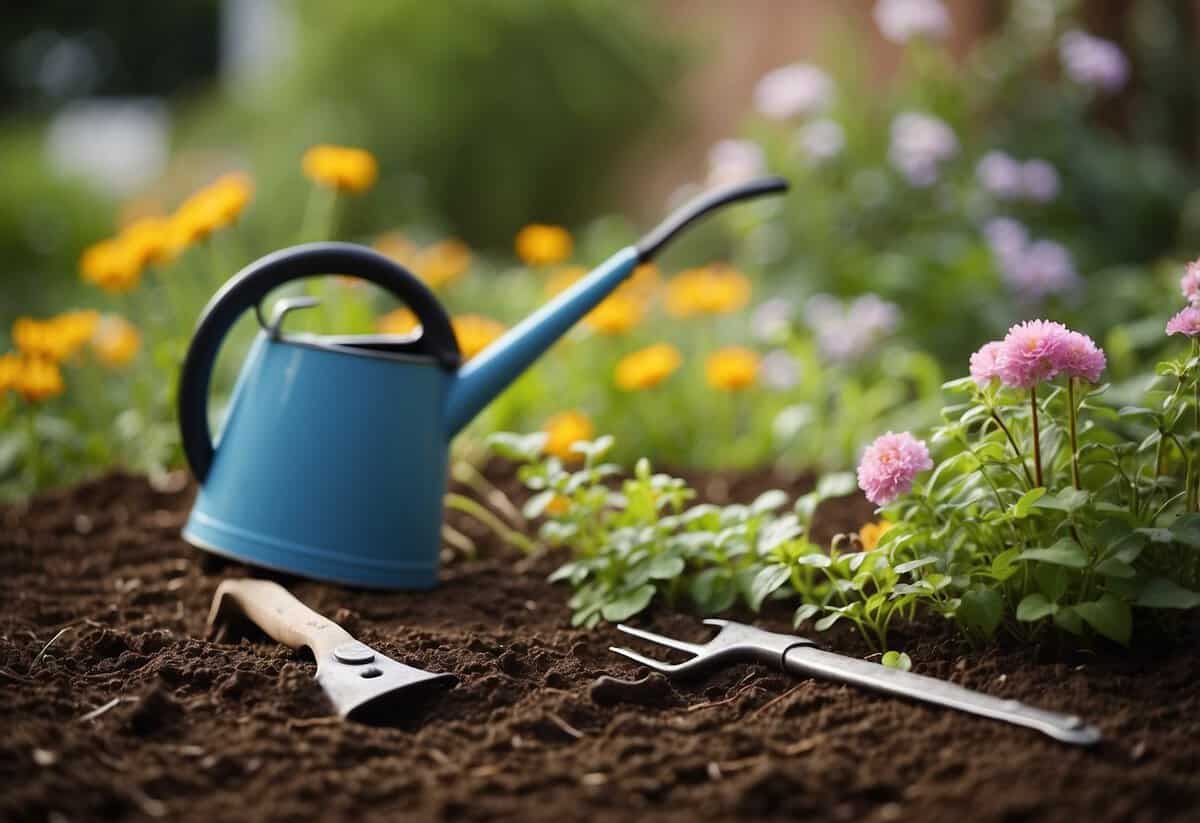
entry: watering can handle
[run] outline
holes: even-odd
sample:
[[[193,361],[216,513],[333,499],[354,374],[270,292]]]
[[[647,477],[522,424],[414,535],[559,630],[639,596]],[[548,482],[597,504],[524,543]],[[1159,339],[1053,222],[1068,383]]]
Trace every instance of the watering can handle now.
[[[436,297],[414,274],[385,256],[366,247],[347,243],[323,242],[301,245],[275,252],[250,264],[231,278],[204,308],[184,361],[178,389],[177,407],[184,453],[198,482],[203,482],[211,466],[214,450],[208,422],[208,396],[212,369],[224,337],[245,311],[258,305],[270,291],[293,280],[326,274],[348,274],[370,281],[389,291],[407,305],[421,322],[422,334],[416,344],[447,370],[457,369],[461,361],[461,354],[448,316]]]

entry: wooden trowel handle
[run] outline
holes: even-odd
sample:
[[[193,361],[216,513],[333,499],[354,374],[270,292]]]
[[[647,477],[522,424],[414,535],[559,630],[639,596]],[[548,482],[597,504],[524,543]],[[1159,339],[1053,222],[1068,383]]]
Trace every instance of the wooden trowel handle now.
[[[279,584],[270,581],[251,579],[224,580],[215,591],[208,619],[210,631],[230,609],[236,608],[272,638],[293,648],[309,647],[319,662],[337,647],[353,641],[353,637],[339,626],[306,606]]]

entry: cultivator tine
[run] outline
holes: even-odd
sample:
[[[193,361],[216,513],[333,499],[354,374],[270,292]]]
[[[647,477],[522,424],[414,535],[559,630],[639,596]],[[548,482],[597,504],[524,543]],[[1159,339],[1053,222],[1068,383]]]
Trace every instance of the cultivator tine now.
[[[700,654],[703,646],[668,637],[623,624],[619,624],[615,627],[620,631],[646,641],[693,654]]]
[[[627,648],[621,647],[609,647],[610,651],[628,658],[653,670],[666,674],[678,672],[688,663],[678,664],[670,664],[646,656]]]

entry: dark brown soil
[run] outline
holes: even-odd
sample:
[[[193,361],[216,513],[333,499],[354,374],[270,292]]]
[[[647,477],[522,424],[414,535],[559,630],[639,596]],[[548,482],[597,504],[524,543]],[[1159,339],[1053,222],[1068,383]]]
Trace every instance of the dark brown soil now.
[[[743,664],[694,683],[671,684],[656,675],[635,686],[598,680],[607,675],[634,681],[646,673],[606,651],[619,637],[610,627],[581,632],[568,628],[567,589],[543,582],[555,558],[526,561],[494,548],[481,559],[448,564],[442,587],[431,593],[369,593],[304,581],[288,581],[298,596],[386,653],[424,668],[457,673],[462,685],[415,709],[397,728],[372,728],[330,720],[307,657],[265,639],[207,642],[203,626],[210,597],[222,576],[247,575],[245,567],[215,563],[177,538],[192,493],[155,492],[141,479],[116,475],[0,513],[0,818],[21,820],[168,817],[173,820],[363,819],[678,820],[751,818],[839,820],[1056,821],[1196,820],[1200,794],[1200,661],[1194,620],[1173,649],[1097,654],[1009,649],[967,650],[947,628],[935,626],[899,638],[921,671],[988,692],[1082,715],[1102,726],[1107,741],[1089,750],[1072,749],[1022,729]],[[747,499],[775,478],[698,479],[709,496]],[[850,500],[823,512],[824,534],[853,527],[870,513],[863,500]],[[644,622],[662,632],[696,636],[697,620],[659,610]],[[867,654],[858,637],[848,632],[826,639],[843,652]],[[760,619],[775,628],[786,628],[786,613]]]

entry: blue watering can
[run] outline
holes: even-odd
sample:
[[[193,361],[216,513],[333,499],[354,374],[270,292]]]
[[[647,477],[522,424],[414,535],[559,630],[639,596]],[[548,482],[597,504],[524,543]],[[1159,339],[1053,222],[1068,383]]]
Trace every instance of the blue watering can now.
[[[690,222],[728,203],[786,190],[785,180],[769,178],[715,191],[684,206],[633,246],[624,248],[464,364],[447,314],[430,290],[404,267],[365,247],[343,243],[314,243],[277,251],[247,266],[223,287],[204,310],[184,362],[177,394],[183,450],[201,487],[182,536],[197,547],[255,565],[324,580],[374,588],[423,589],[436,585],[449,440],[546,350]],[[324,336],[282,333],[282,321],[287,312],[316,304],[310,297],[280,299],[266,322],[259,305],[270,291],[292,280],[333,273],[355,275],[389,290],[412,310],[422,325],[417,335]],[[223,339],[236,320],[253,307],[261,324],[231,396],[223,428],[215,445],[208,424],[208,393],[213,365]]]

